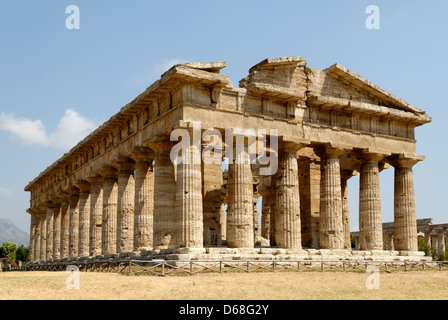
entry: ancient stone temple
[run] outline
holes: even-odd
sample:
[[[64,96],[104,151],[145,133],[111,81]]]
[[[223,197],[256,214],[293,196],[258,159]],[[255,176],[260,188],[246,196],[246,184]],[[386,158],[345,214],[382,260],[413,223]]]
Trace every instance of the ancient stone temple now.
[[[337,63],[324,71],[308,67],[303,56],[263,60],[250,69],[248,76],[236,88],[222,72],[225,62],[205,63],[188,63],[174,66],[146,90],[27,185],[25,190],[31,192],[30,258],[34,262],[80,259],[110,259],[128,257],[151,259],[222,259],[232,257],[262,259],[361,259],[374,255],[386,259],[423,259],[417,248],[417,229],[414,193],[413,166],[425,158],[416,154],[415,128],[432,121],[425,113]],[[380,190],[381,171],[391,165],[395,171],[394,250],[384,250]],[[359,250],[351,250],[347,180],[359,174]]]

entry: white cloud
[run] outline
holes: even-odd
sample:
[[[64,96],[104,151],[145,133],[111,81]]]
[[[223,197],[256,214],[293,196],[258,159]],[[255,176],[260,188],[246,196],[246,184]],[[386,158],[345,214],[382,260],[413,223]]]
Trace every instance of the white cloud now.
[[[11,133],[13,139],[19,140],[23,144],[27,146],[34,145],[40,145],[46,147],[50,147],[64,150],[68,150],[74,146],[91,132],[99,126],[87,118],[82,116],[74,110],[67,109],[64,115],[60,120],[56,130],[52,133],[47,133],[46,129],[41,120],[32,120],[25,118],[17,118],[14,113],[5,114],[0,112],[0,130],[6,131]]]
[[[178,58],[173,58],[169,59],[165,59],[161,62],[158,63],[151,66],[148,65],[145,71],[145,68],[139,70],[137,74],[132,78],[132,83],[136,85],[148,85],[158,79],[168,70],[175,65],[190,62],[189,60]]]
[[[14,191],[8,188],[6,188],[0,187],[0,195],[8,196],[12,194],[13,192]]]
[[[175,65],[181,64],[189,62],[188,60],[184,59],[174,58],[170,58],[172,59],[164,59],[162,63],[157,64],[154,68],[154,72],[159,75],[161,75],[167,71],[172,67]]]

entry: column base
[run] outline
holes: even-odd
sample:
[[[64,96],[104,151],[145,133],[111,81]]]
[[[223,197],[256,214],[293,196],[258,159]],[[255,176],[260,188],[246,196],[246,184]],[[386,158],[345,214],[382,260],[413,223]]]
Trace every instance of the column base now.
[[[424,252],[416,251],[399,251],[377,250],[366,251],[356,250],[347,250],[313,249],[309,248],[299,249],[284,249],[271,247],[255,248],[208,247],[206,248],[190,248],[168,249],[124,253],[118,254],[108,254],[103,256],[61,259],[50,261],[31,263],[37,265],[42,264],[75,263],[118,261],[138,260],[147,261],[161,260],[182,261],[231,261],[235,260],[248,261],[336,261],[360,262],[365,261],[391,262],[398,261],[423,262],[432,261],[431,257],[425,256]]]

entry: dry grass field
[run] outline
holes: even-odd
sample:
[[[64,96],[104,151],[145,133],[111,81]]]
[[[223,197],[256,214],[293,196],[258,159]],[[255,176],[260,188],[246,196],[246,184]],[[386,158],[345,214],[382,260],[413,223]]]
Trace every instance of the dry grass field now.
[[[262,273],[202,274],[191,276],[154,277],[150,276],[131,276],[109,273],[79,273],[79,289],[67,289],[66,281],[69,276],[66,272],[33,272],[0,272],[0,300],[32,300],[36,299],[55,300],[384,300],[422,300],[427,299],[444,300],[448,298],[448,272],[427,271],[417,272],[380,273],[379,289],[366,289],[366,281],[369,275],[365,273],[318,272],[300,273]]]

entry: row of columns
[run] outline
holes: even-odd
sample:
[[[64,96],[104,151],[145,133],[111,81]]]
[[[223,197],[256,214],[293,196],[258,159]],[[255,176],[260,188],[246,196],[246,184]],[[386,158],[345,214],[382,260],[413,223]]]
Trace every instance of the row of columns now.
[[[30,256],[36,261],[93,256],[158,249],[187,248],[204,248],[202,176],[200,153],[193,145],[179,163],[173,164],[169,155],[174,143],[165,140],[151,143],[148,148],[139,148],[127,157],[118,158],[109,166],[97,171],[93,176],[87,177],[59,197],[52,200],[44,210],[32,212]],[[304,144],[284,140],[279,147],[277,174],[272,176],[271,216],[270,223],[272,243],[280,248],[301,249],[300,185],[297,154]],[[349,238],[347,181],[354,173],[341,171],[340,158],[347,150],[330,146],[318,146],[315,151],[321,159],[319,247],[323,249],[350,249]],[[226,232],[227,245],[232,248],[254,248],[253,179],[247,146],[233,153],[234,157],[229,163]],[[361,250],[382,250],[383,246],[379,184],[379,164],[387,155],[364,152],[360,156],[360,226],[359,241]],[[417,251],[417,235],[412,169],[417,160],[397,157],[389,160],[395,168],[395,246],[396,250]]]

